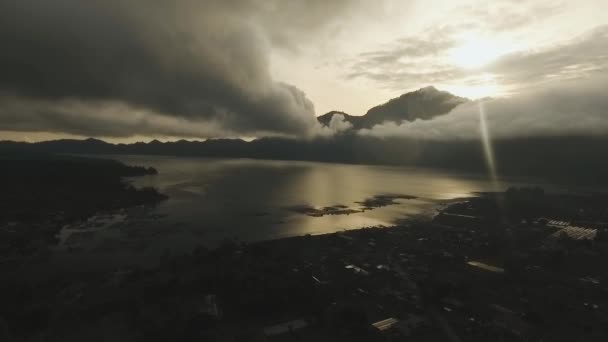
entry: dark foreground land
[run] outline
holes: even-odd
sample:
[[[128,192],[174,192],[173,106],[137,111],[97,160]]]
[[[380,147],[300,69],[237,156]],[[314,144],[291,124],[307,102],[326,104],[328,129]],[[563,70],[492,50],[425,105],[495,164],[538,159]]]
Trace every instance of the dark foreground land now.
[[[167,197],[150,188],[136,189],[126,181],[124,177],[134,177],[158,173],[155,169],[151,168],[129,166],[110,160],[40,154],[19,154],[0,154],[0,259],[2,263],[39,253],[45,253],[47,245],[56,243],[56,236],[61,227],[72,222],[88,218],[96,213],[141,205],[152,205]]]
[[[214,251],[201,248],[179,258],[162,258],[160,266],[150,269],[134,268],[105,273],[55,275],[43,281],[35,281],[6,276],[0,284],[0,341],[408,341],[608,341],[608,241],[606,227],[608,202],[605,196],[545,195],[541,189],[513,189],[505,193],[489,194],[450,203],[430,222],[404,222],[392,228],[372,228],[318,236],[308,236],[247,244],[228,241]]]

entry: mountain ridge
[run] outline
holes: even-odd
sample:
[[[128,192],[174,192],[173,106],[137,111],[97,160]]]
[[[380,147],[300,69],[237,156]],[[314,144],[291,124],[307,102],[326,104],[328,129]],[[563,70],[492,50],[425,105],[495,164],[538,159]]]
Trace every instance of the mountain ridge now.
[[[35,143],[0,141],[0,160],[6,157],[53,154],[102,155],[138,155],[215,158],[243,158],[277,160],[290,160],[379,165],[398,165],[478,173],[487,173],[487,167],[482,144],[479,140],[429,141],[400,138],[378,138],[362,136],[355,134],[344,134],[331,137],[308,140],[281,138],[262,138],[250,141],[238,139],[211,139],[204,141],[184,141],[150,143],[114,144],[95,139],[83,140],[68,139]],[[596,156],[608,154],[608,137],[570,136],[566,137],[541,137],[521,139],[505,139],[493,141],[496,162],[501,176],[547,179],[577,183],[583,181],[595,184],[608,184],[608,160]]]
[[[334,115],[343,115],[345,121],[353,125],[353,129],[370,129],[374,126],[387,122],[401,123],[402,121],[429,120],[441,115],[445,115],[459,105],[470,101],[469,99],[457,96],[445,91],[439,90],[433,86],[427,86],[411,92],[405,93],[382,104],[375,106],[370,109],[363,116],[354,116],[341,111],[331,111],[318,117],[317,120],[324,126],[329,126]]]

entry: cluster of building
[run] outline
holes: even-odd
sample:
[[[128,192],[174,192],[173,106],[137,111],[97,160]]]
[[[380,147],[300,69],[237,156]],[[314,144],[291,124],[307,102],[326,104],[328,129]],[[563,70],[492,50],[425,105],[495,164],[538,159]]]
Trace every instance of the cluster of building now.
[[[478,200],[449,205],[431,222],[410,222],[394,227],[377,227],[318,236],[307,236],[246,244],[228,241],[215,250],[197,249],[192,255],[164,260],[159,268],[114,273],[106,279],[87,282],[73,282],[57,293],[49,318],[51,329],[45,336],[64,341],[86,339],[80,332],[111,328],[134,340],[284,341],[608,341],[608,269],[604,266],[608,256],[608,241],[603,236],[608,227],[597,224],[593,228],[597,233],[584,239],[555,234],[571,228],[569,224],[557,226],[548,219],[503,220],[490,215],[484,210],[493,206]]]

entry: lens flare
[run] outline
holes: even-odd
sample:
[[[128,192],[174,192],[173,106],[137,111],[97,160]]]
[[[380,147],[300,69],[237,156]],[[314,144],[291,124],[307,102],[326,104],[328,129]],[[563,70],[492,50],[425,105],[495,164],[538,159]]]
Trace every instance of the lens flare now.
[[[478,107],[479,105],[479,117],[481,138],[486,162],[491,179],[494,185],[498,186],[498,180],[496,168],[496,163],[493,149],[490,137],[490,133],[487,124],[485,110],[483,102],[484,101],[480,101]]]
[[[481,134],[481,142],[483,146],[483,151],[490,178],[490,185],[494,194],[500,215],[501,221],[506,222],[505,212],[506,214],[505,205],[502,198],[502,196],[498,193],[502,191],[502,187],[498,178],[498,173],[496,170],[496,158],[494,158],[494,149],[492,145],[492,140],[490,137],[490,130],[488,127],[488,123],[486,119],[486,112],[482,100],[479,103],[479,130]]]
[[[491,183],[491,187],[494,194],[497,206],[499,211],[500,221],[504,223],[506,222],[506,210],[502,197],[499,193],[503,190],[498,177],[496,161],[490,135],[490,131],[488,127],[483,101],[479,101],[479,112],[480,132],[484,155],[488,170]]]

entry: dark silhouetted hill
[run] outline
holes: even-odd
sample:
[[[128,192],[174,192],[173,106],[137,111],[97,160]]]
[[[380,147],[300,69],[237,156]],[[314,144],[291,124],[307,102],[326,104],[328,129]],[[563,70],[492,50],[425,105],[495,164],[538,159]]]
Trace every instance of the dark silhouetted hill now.
[[[96,140],[63,140],[35,143],[0,142],[0,155],[10,151],[14,154],[37,153],[106,154],[157,155],[232,158],[245,158],[316,161],[327,162],[416,166],[481,173],[488,172],[482,146],[479,140],[433,141],[390,138],[383,139],[352,134],[343,134],[332,137],[303,140],[280,138],[263,138],[248,142],[237,139],[218,139],[203,141],[156,142],[128,144],[112,144]],[[572,183],[607,184],[608,160],[602,156],[608,155],[608,137],[596,137],[571,136],[567,137],[544,137],[498,140],[493,142],[497,168],[500,176],[535,177],[546,180],[564,180]]]
[[[153,189],[136,189],[126,182],[121,181],[123,177],[132,177],[155,174],[158,172],[152,167],[128,166],[116,161],[107,159],[49,155],[35,151],[23,151],[17,155],[8,153],[0,153],[0,183],[3,189],[0,201],[0,223],[13,220],[18,221],[37,221],[46,220],[59,214],[64,217],[86,217],[100,210],[115,209],[157,201],[166,198]]]
[[[381,105],[371,108],[364,116],[353,116],[343,112],[335,111],[330,112],[318,117],[318,121],[328,127],[334,114],[340,114],[344,116],[346,121],[351,123],[354,129],[372,128],[373,126],[387,122],[392,122],[399,123],[403,121],[413,121],[417,119],[428,120],[440,115],[446,114],[459,105],[469,101],[468,99],[456,96],[448,92],[438,90],[434,87],[430,86],[415,91],[404,94]]]
[[[353,125],[353,127],[360,127],[360,122],[362,118],[362,116],[355,116],[339,111],[332,111],[318,117],[317,118],[317,119],[321,124],[325,126],[329,126],[330,123],[335,113],[343,116],[345,120]]]

